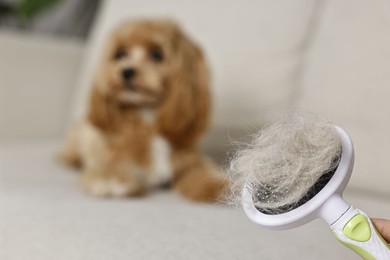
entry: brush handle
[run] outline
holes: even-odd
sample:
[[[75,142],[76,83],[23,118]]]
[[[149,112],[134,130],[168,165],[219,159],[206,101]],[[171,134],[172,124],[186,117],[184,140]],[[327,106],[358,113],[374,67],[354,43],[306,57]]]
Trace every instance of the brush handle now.
[[[375,227],[368,216],[361,210],[350,207],[347,212],[334,223],[331,226],[334,234],[340,242],[354,251],[364,259],[374,259],[381,260],[390,259],[390,245],[384,240]]]

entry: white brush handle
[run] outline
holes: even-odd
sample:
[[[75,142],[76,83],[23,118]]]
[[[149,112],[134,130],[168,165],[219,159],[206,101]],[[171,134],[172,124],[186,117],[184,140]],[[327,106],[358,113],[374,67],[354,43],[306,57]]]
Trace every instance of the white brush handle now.
[[[361,210],[350,207],[346,213],[330,226],[338,240],[343,244],[351,249],[361,256],[363,259],[390,260],[390,246],[381,236],[372,223],[369,217]]]

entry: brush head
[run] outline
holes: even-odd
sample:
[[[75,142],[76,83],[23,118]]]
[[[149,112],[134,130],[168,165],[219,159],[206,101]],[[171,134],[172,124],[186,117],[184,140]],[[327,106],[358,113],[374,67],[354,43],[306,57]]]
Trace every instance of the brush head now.
[[[288,204],[281,205],[277,207],[267,207],[265,206],[261,207],[258,205],[266,205],[269,201],[269,197],[274,197],[278,198],[279,196],[274,194],[271,187],[261,184],[254,188],[250,184],[247,188],[251,190],[253,202],[257,210],[265,214],[272,215],[280,214],[291,211],[291,210],[295,209],[304,204],[314,197],[317,193],[321,191],[330,180],[333,176],[336,169],[333,169],[319,177],[319,178],[308,190],[301,198],[296,201],[293,201]]]
[[[232,178],[232,202],[241,202],[243,187],[251,194],[254,207],[259,211],[265,214],[272,215],[288,212],[304,204],[315,196],[331,179],[339,164],[342,151],[340,137],[334,125],[329,122],[310,113],[296,112],[286,114],[264,128],[254,136],[252,142],[244,149],[237,153],[231,164],[230,170]]]

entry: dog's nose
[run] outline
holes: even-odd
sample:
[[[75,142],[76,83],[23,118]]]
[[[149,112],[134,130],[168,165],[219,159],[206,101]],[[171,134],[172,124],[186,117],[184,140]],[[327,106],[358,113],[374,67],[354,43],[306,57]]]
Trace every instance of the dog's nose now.
[[[127,68],[123,70],[122,71],[122,76],[124,80],[129,80],[133,78],[136,74],[136,70],[133,68]]]

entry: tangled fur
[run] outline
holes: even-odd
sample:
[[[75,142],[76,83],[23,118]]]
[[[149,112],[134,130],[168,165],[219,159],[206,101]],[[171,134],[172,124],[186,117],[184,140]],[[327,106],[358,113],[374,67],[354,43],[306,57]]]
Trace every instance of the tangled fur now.
[[[246,184],[251,191],[255,207],[264,212],[278,213],[278,209],[283,209],[284,212],[291,210],[310,190],[323,175],[337,168],[341,151],[340,139],[334,126],[329,122],[311,113],[294,111],[285,114],[273,123],[267,126],[254,136],[252,142],[244,149],[236,153],[230,167],[230,175],[232,180],[230,201],[234,204],[240,204],[242,191]]]

